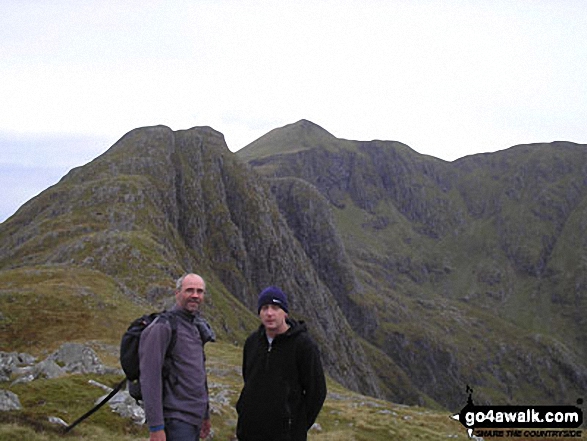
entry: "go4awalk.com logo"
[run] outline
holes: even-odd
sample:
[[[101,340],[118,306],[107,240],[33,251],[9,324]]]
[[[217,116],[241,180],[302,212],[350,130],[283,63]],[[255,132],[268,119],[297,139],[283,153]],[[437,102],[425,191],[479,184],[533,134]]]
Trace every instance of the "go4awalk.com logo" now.
[[[472,398],[472,390],[467,386],[469,395],[467,404],[458,414],[452,415],[452,418],[460,422],[467,430],[469,436],[515,438],[527,439],[532,438],[582,438],[581,426],[583,422],[583,412],[581,408],[572,405],[550,406],[502,406],[474,405]],[[579,399],[576,404],[583,405],[583,399]]]

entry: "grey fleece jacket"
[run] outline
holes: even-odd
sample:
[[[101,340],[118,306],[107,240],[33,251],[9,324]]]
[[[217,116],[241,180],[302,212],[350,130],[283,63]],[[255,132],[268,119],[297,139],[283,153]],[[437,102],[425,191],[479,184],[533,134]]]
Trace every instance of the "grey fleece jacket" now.
[[[174,418],[201,427],[202,420],[209,417],[208,412],[208,396],[206,380],[205,361],[202,338],[193,322],[195,316],[176,305],[172,310],[176,314],[177,330],[177,338],[176,343],[171,354],[172,360],[169,378],[163,380],[162,375],[163,364],[167,348],[171,340],[172,331],[169,322],[165,320],[156,320],[144,330],[141,336],[139,348],[140,368],[140,380],[147,422],[150,428],[163,427],[165,418]]]

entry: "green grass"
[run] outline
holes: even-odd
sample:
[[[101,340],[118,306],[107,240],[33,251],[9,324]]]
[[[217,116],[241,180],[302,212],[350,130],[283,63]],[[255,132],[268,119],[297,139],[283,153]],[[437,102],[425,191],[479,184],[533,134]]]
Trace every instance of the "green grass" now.
[[[4,313],[0,326],[3,337],[0,341],[0,351],[10,352],[14,351],[28,352],[36,356],[54,350],[64,341],[84,342],[95,339],[98,334],[104,342],[118,343],[122,333],[140,308],[121,294],[113,280],[101,273],[96,271],[78,268],[53,266],[39,266],[0,272],[0,310]]]
[[[50,441],[68,439],[75,440],[128,441],[148,438],[147,429],[117,415],[106,405],[66,435],[62,435],[62,428],[48,422],[50,416],[58,417],[70,423],[88,410],[104,391],[87,383],[91,379],[112,386],[121,379],[115,376],[83,375],[70,375],[59,379],[37,380],[31,383],[15,385],[0,384],[0,388],[6,388],[17,394],[24,409],[18,411],[0,412],[0,440]],[[322,430],[310,430],[309,441],[351,441],[428,440],[467,439],[466,433],[460,424],[449,418],[449,412],[399,405],[350,392],[333,381],[328,380],[329,394],[317,422]],[[211,396],[214,439],[227,440],[234,434],[237,415],[234,407],[242,386],[240,368],[242,352],[240,347],[224,342],[207,344],[207,364]],[[222,396],[227,397],[225,401],[218,399]]]

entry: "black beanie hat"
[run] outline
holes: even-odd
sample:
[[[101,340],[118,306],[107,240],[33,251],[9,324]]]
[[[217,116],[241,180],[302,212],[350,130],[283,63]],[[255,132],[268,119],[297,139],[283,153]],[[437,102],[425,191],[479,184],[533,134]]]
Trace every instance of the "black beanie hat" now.
[[[258,301],[258,314],[264,305],[271,304],[277,305],[287,313],[289,313],[288,308],[287,297],[285,293],[275,286],[271,286],[266,288],[259,294]]]

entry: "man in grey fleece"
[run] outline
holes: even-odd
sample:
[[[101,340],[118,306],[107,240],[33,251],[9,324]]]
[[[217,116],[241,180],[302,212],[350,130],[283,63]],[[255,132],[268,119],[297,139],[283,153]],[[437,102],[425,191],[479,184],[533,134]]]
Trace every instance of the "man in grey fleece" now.
[[[141,336],[139,349],[140,365],[140,380],[146,417],[150,432],[150,441],[197,441],[206,438],[210,433],[209,404],[205,366],[204,343],[214,339],[213,331],[200,315],[200,308],[204,300],[206,292],[203,278],[195,274],[186,274],[177,281],[175,294],[176,303],[171,310],[176,327],[176,339],[170,355],[166,360],[167,349],[172,339],[172,327],[169,319],[158,319],[145,329]],[[168,374],[162,374],[165,365]]]

